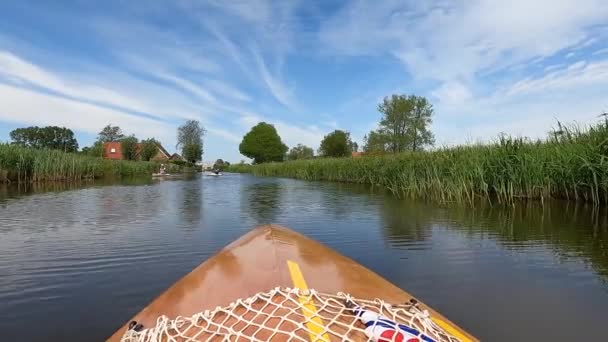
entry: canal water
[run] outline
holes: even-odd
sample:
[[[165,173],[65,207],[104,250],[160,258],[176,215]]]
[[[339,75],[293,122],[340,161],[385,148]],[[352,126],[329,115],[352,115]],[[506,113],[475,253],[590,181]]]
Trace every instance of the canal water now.
[[[359,185],[301,181],[230,174],[222,177],[199,176],[187,179],[129,181],[121,184],[91,184],[79,187],[60,185],[39,186],[27,189],[0,187],[0,340],[43,341],[100,341],[107,337],[162,291],[225,245],[257,225],[272,222],[290,227],[324,243],[376,272],[422,300],[485,341],[563,341],[608,340],[608,222],[606,210],[570,203],[530,204],[507,208],[443,206],[397,199],[381,190]]]

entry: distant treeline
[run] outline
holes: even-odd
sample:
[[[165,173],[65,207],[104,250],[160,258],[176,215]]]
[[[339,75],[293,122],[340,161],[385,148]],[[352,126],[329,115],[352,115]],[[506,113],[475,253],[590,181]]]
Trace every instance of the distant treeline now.
[[[363,151],[367,153],[397,153],[405,151],[419,151],[434,144],[434,136],[430,129],[434,112],[432,104],[424,97],[413,95],[394,95],[385,98],[378,106],[378,111],[381,115],[381,119],[378,124],[378,128],[369,132],[364,138]],[[316,157],[313,149],[302,144],[298,144],[290,149],[284,143],[273,125],[265,122],[260,122],[252,128],[243,138],[239,146],[239,153],[252,159],[254,164],[273,162],[281,162],[285,160],[311,159],[315,157],[333,158],[350,156],[354,152],[358,152],[359,148],[358,143],[352,140],[349,131],[336,129],[322,138]]]
[[[520,199],[531,199],[546,200],[552,198],[587,201],[597,204],[608,202],[608,122],[585,128],[574,126],[564,126],[558,123],[558,129],[554,130],[546,140],[534,140],[501,136],[494,143],[448,147],[430,151],[409,151],[392,154],[363,156],[358,158],[327,158],[289,161],[280,163],[265,163],[256,165],[238,164],[231,165],[230,172],[249,172],[257,175],[290,177],[308,180],[321,180],[362,183],[385,187],[398,196],[436,200],[440,202],[463,202],[474,204],[478,199],[507,204],[511,204]]]

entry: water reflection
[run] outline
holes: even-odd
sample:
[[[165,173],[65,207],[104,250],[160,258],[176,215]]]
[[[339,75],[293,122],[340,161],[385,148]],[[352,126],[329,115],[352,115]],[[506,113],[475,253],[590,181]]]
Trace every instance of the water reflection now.
[[[519,250],[529,248],[536,248],[540,245],[546,245],[562,258],[569,259],[583,259],[596,269],[598,273],[608,278],[608,211],[606,207],[600,208],[582,204],[555,201],[547,203],[543,206],[538,203],[529,203],[507,208],[495,208],[484,206],[475,209],[455,208],[445,211],[443,217],[450,222],[452,226],[473,235],[487,232],[497,239],[506,249]]]
[[[440,207],[427,203],[399,200],[381,190],[360,185],[227,175],[223,177],[133,181],[105,186],[95,183],[79,188],[69,184],[34,185],[26,190],[0,185],[0,335],[7,340],[43,341],[54,335],[63,341],[102,340],[166,288],[201,262],[255,225],[276,222],[315,238],[368,267],[415,295],[487,341],[594,339],[603,336],[603,321],[608,314],[608,210],[561,202],[521,204],[515,207]],[[299,246],[300,253],[326,272],[335,272],[334,266],[307,250],[307,246]],[[229,254],[221,271],[236,278],[240,267]],[[80,325],[82,321],[91,322],[86,330],[59,328]],[[569,321],[567,329],[553,323],[562,321]],[[36,329],[24,329],[29,322],[36,322]]]
[[[221,258],[221,263],[217,264],[219,269],[225,277],[227,279],[232,279],[235,281],[243,281],[238,277],[242,274],[241,270],[241,266],[238,258],[234,255],[232,251],[224,251]]]
[[[393,198],[387,198],[384,204],[380,209],[380,213],[383,225],[383,231],[390,244],[396,247],[407,246],[416,246],[419,248],[424,248],[425,244],[420,244],[417,242],[425,241],[429,236],[432,223],[435,219],[429,211],[424,209],[423,204],[398,200]]]
[[[21,184],[7,183],[0,183],[0,205],[10,199],[18,198],[18,197],[42,193],[70,191],[75,190],[79,190],[84,188],[115,185],[117,184],[135,186],[153,184],[154,180],[152,178],[144,177],[131,177],[129,178],[124,178],[118,181],[115,179],[107,178],[91,180],[84,180],[76,182],[52,182],[30,183]]]
[[[274,181],[262,181],[247,185],[242,188],[241,195],[241,208],[245,210],[254,221],[256,225],[275,223],[282,206],[283,188],[281,183]]]
[[[200,225],[201,218],[203,210],[203,188],[201,179],[200,178],[187,183],[187,186],[180,187],[177,200],[181,203],[179,210],[182,221],[182,226],[187,230],[193,230]]]

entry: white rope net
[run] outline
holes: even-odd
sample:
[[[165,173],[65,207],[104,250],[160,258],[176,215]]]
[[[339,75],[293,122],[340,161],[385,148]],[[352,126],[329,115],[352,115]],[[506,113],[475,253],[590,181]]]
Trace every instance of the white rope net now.
[[[303,290],[287,288],[276,288],[267,292],[263,292],[246,299],[239,299],[227,306],[201,312],[189,317],[178,317],[172,320],[163,315],[157,319],[156,326],[127,330],[120,341],[129,342],[186,341],[320,341],[378,341],[382,342],[399,341],[396,335],[389,338],[378,336],[389,326],[391,330],[406,332],[418,339],[407,338],[402,341],[441,342],[460,342],[457,338],[449,334],[434,322],[427,311],[422,309],[414,302],[397,305],[392,305],[381,300],[370,300],[356,299],[345,293],[331,294],[320,293],[313,290]],[[364,311],[376,315],[378,319],[366,324],[362,316],[356,314]]]

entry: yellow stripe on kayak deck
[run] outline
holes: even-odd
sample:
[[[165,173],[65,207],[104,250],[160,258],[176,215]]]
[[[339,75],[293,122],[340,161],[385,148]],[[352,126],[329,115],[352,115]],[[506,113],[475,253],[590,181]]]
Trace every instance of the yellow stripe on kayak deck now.
[[[328,334],[323,332],[325,331],[325,327],[322,318],[318,315],[316,307],[311,297],[310,301],[307,296],[299,296],[299,301],[302,306],[302,312],[306,319],[306,326],[309,332],[311,342],[315,342],[319,341],[328,342],[330,341]],[[298,264],[290,260],[286,260],[294,287],[298,288],[302,290],[307,290],[308,288],[307,284]]]
[[[441,327],[444,331],[453,336],[457,338],[459,341],[464,342],[472,342],[472,340],[453,327],[452,325],[438,318],[432,318],[433,322],[434,322]]]

